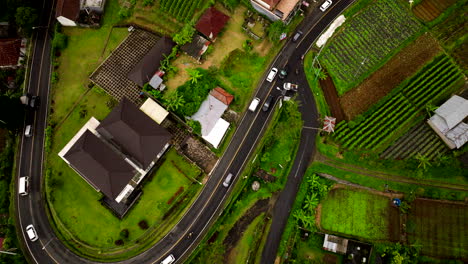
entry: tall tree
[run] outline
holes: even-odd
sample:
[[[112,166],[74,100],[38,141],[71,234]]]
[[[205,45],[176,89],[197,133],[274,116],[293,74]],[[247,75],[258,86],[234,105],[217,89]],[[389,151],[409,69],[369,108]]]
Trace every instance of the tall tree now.
[[[18,7],[16,10],[15,21],[16,23],[26,35],[30,35],[32,31],[32,28],[35,24],[38,18],[37,11],[37,10],[31,7]]]

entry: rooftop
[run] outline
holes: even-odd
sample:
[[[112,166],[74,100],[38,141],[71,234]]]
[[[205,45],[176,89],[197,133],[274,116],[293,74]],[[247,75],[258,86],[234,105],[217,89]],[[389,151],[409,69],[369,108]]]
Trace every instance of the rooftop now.
[[[62,16],[74,21],[78,19],[80,11],[80,0],[58,0],[56,6],[56,15],[54,16],[58,17]]]
[[[18,65],[18,61],[20,56],[21,40],[22,39],[0,39],[0,66],[14,66]]]
[[[196,25],[196,29],[205,36],[210,39],[214,40],[223,28],[229,19],[229,16],[226,15],[218,10],[214,7],[210,7],[210,8],[206,10],[204,14],[201,16]]]

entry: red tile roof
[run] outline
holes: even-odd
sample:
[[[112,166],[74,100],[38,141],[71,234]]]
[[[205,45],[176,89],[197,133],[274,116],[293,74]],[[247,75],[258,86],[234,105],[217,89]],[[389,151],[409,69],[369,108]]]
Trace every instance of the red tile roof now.
[[[56,6],[56,17],[62,16],[74,21],[78,20],[80,9],[80,0],[58,0]]]
[[[228,105],[233,101],[234,97],[234,96],[230,94],[226,91],[223,89],[219,87],[217,87],[211,91],[210,94],[217,99],[227,105]]]
[[[280,0],[259,0],[256,2],[263,2],[267,4],[272,8],[276,6]]]
[[[229,19],[229,17],[215,8],[211,7],[205,11],[205,12],[199,20],[196,25],[196,29],[201,33],[210,39],[214,40],[219,33],[225,25]]]
[[[18,64],[18,60],[20,56],[21,39],[0,39],[0,66],[15,66]]]

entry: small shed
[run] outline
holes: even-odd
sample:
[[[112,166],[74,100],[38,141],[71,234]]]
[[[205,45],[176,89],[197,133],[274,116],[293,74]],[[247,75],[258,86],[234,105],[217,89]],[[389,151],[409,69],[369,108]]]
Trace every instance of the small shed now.
[[[327,234],[325,234],[325,237],[323,245],[323,249],[329,251],[340,254],[346,254],[347,250],[348,243],[348,239],[343,238]]]
[[[209,46],[211,42],[206,39],[198,34],[194,34],[192,38],[192,41],[186,44],[181,47],[181,50],[198,61],[200,60],[202,55],[205,53]]]
[[[157,103],[150,98],[148,98],[139,109],[143,112],[156,122],[156,123],[161,124],[165,119],[168,116],[169,112]]]
[[[431,127],[449,147],[450,149],[459,148],[465,144],[468,140],[468,125],[465,120],[468,116],[468,100],[460,96],[454,95],[437,109],[436,108],[435,113],[427,122]]]
[[[215,40],[217,36],[225,26],[230,17],[218,10],[214,7],[209,7],[205,12],[200,18],[197,23],[195,28],[201,33],[209,39],[213,41]]]

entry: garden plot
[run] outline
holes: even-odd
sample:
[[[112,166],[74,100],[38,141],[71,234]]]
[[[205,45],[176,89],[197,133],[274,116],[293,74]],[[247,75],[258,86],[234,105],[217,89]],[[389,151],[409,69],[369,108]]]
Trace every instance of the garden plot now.
[[[342,95],[351,88],[361,81],[388,59],[395,52],[403,45],[405,41],[421,30],[421,23],[417,21],[400,1],[388,0],[380,0],[366,9],[346,23],[343,30],[335,37],[331,41],[329,45],[323,49],[320,60],[330,73],[334,80],[337,86],[338,94]]]
[[[160,0],[160,8],[164,11],[172,15],[180,21],[184,21],[187,22],[191,20],[194,14],[195,10],[201,8],[205,0],[193,0],[189,1],[181,0]]]
[[[412,210],[408,217],[406,227],[406,231],[408,235],[409,243],[422,246],[421,250],[421,254],[441,258],[459,259],[465,262],[468,261],[468,205],[465,203],[456,203],[441,201],[421,199],[416,199],[412,204]]]
[[[409,79],[403,82],[400,86],[396,88],[371,109],[357,120],[348,122],[342,121],[335,127],[334,139],[341,143],[343,147],[350,149],[362,149],[376,151],[382,151],[395,137],[404,128],[416,120],[417,116],[424,113],[426,105],[431,104],[436,105],[439,103],[452,92],[457,90],[464,85],[464,76],[459,69],[448,56],[444,55],[438,57],[424,67]]]
[[[415,15],[422,20],[428,22],[433,20],[439,16],[445,9],[456,2],[456,0],[423,0],[422,2],[415,6],[412,10]]]
[[[391,206],[390,198],[361,190],[347,189],[338,188],[330,191],[323,201],[320,214],[320,225],[324,230],[370,240],[383,240],[398,241],[400,237],[400,223],[399,212],[397,208]]]

